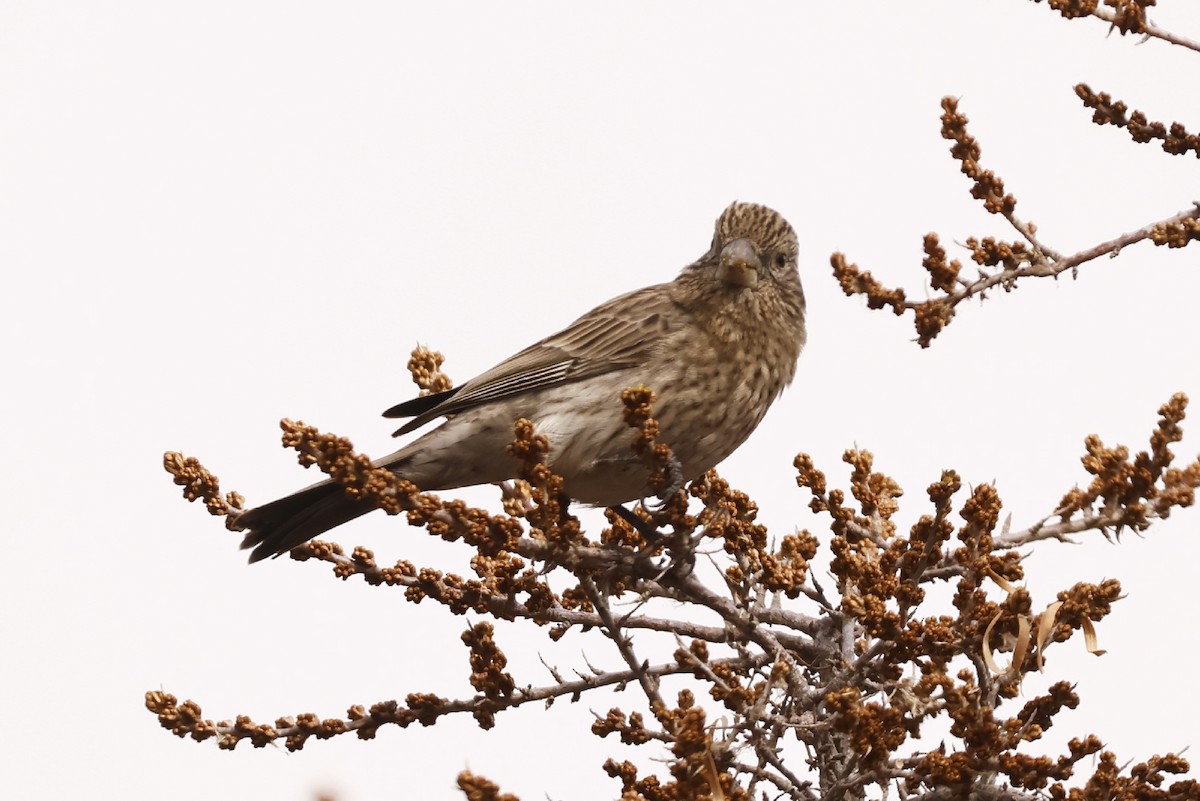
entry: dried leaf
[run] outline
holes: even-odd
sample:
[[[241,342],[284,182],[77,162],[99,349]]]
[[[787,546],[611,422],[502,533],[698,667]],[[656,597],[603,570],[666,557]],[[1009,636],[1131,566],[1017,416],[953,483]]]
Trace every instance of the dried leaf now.
[[[985,664],[992,673],[999,674],[1003,672],[998,664],[994,659],[990,643],[990,636],[994,627],[1001,617],[1003,612],[999,610],[989,623],[985,630],[983,637],[983,649],[982,654]]]
[[[1096,632],[1092,621],[1085,617],[1083,620],[1083,627],[1085,638],[1085,644],[1089,653],[1100,656],[1107,652],[1103,649],[1099,649]]]
[[[1041,673],[1044,668],[1043,654],[1053,629],[1058,610],[1063,606],[1063,601],[1056,601],[1048,606],[1040,615],[1036,640],[1038,652],[1038,669]]]

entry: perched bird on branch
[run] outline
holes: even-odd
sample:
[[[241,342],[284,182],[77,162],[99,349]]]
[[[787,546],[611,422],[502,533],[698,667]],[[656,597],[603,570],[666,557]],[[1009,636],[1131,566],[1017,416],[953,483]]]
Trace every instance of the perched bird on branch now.
[[[608,300],[566,327],[456,388],[404,402],[384,412],[384,417],[414,418],[394,433],[405,434],[439,417],[453,415],[440,426],[376,462],[424,490],[436,491],[515,478],[519,464],[507,451],[517,419],[528,418],[549,441],[548,466],[564,478],[567,495],[580,502],[607,507],[648,496],[648,470],[631,449],[633,433],[624,421],[620,393],[629,386],[646,385],[656,392],[655,414],[660,426],[659,440],[671,447],[683,480],[695,479],[730,455],[753,431],[781,391],[792,381],[805,339],[805,300],[798,274],[796,233],[782,215],[762,205],[735,202],[717,218],[711,248],[670,282],[648,287]],[[241,514],[237,521],[246,534],[241,547],[252,548],[251,562],[282,553],[375,508],[374,503],[349,497],[340,485],[325,481]]]

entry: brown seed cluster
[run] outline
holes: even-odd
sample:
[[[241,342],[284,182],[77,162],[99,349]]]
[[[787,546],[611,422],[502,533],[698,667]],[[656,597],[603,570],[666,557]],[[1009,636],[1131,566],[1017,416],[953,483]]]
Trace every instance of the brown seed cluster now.
[[[656,714],[670,733],[672,758],[669,780],[665,781],[654,775],[639,778],[637,766],[628,761],[607,760],[603,768],[609,776],[620,780],[622,787],[621,800],[640,801],[708,801],[712,799],[728,799],[732,801],[748,801],[752,797],[721,764],[727,757],[724,749],[713,741],[712,731],[703,709],[695,705],[695,699],[689,690],[678,693],[677,708],[656,710]],[[621,710],[611,710],[605,720],[592,728],[600,737],[612,732],[622,732],[622,742],[635,743],[642,737],[632,735],[627,741],[625,733],[633,724],[633,715],[628,725]]]
[[[414,382],[420,389],[422,395],[433,394],[449,390],[453,387],[453,383],[449,376],[440,370],[445,360],[444,355],[425,346],[419,345],[412,351],[407,367]]]
[[[960,162],[960,170],[972,180],[971,196],[982,201],[986,210],[993,214],[1013,214],[1017,200],[1005,190],[1004,182],[995,173],[980,166],[981,149],[977,140],[968,133],[966,126],[968,118],[958,110],[958,100],[948,96],[942,99],[941,134],[943,138],[953,142],[950,152],[953,158]]]
[[[1104,518],[1103,531],[1114,530],[1118,535],[1125,526],[1139,532],[1146,530],[1154,519],[1168,517],[1172,509],[1194,505],[1196,489],[1200,486],[1200,458],[1182,467],[1173,467],[1174,455],[1169,446],[1182,440],[1181,423],[1186,414],[1188,399],[1183,393],[1177,393],[1157,411],[1161,417],[1151,437],[1149,449],[1138,453],[1132,459],[1126,446],[1106,447],[1098,436],[1089,436],[1085,442],[1087,453],[1082,459],[1084,469],[1094,477],[1086,489],[1074,488],[1063,497],[1058,512],[1064,522],[1079,518]]]
[[[856,265],[847,261],[844,254],[836,253],[831,256],[831,264],[835,277],[845,294],[849,296],[858,295],[865,296],[869,309],[891,308],[895,314],[900,315],[908,308],[904,291],[900,289],[888,289],[868,271],[863,271]]]
[[[1131,33],[1142,33],[1148,30],[1147,13],[1146,9],[1157,4],[1157,0],[1104,0],[1106,5],[1114,9],[1114,25],[1122,34]]]
[[[922,265],[930,275],[930,284],[934,289],[949,293],[955,290],[960,280],[959,276],[962,269],[962,264],[958,260],[946,261],[946,251],[941,247],[938,235],[934,231],[925,235],[923,247],[925,254]]]
[[[496,710],[503,707],[512,696],[516,684],[511,675],[503,670],[507,664],[507,658],[495,643],[493,626],[487,622],[480,622],[463,633],[462,640],[470,648],[471,685],[484,696],[473,711],[473,715],[481,728],[488,729],[494,727]]]
[[[1049,7],[1061,13],[1063,17],[1070,19],[1089,16],[1095,11],[1099,4],[1099,0],[1048,0]],[[1034,0],[1034,2],[1041,2],[1041,0]]]
[[[483,777],[477,776],[468,771],[464,771],[457,776],[458,787],[464,794],[466,801],[520,801],[518,797],[512,794],[500,792],[499,786]]]
[[[1162,122],[1148,120],[1145,113],[1138,110],[1128,113],[1128,106],[1122,101],[1114,101],[1108,93],[1096,93],[1087,84],[1081,83],[1074,88],[1076,93],[1086,107],[1093,109],[1093,122],[1099,125],[1112,125],[1126,129],[1133,141],[1139,143],[1159,141],[1164,152],[1174,155],[1183,155],[1191,153],[1200,159],[1200,135],[1189,133],[1183,124],[1175,121],[1168,126]]]
[[[220,492],[219,480],[194,457],[188,457],[176,452],[165,452],[163,459],[164,469],[174,477],[174,483],[183,487],[184,498],[190,502],[202,499],[211,515],[227,517],[226,525],[232,529],[237,515],[244,507],[244,498],[236,492],[231,492],[223,497]]]
[[[1166,776],[1186,773],[1189,769],[1189,762],[1174,754],[1153,757],[1128,769],[1128,776],[1121,776],[1123,770],[1113,752],[1105,751],[1100,754],[1098,767],[1083,788],[1072,788],[1068,791],[1057,785],[1050,787],[1050,797],[1055,801],[1146,801],[1192,801],[1200,796],[1200,785],[1194,780],[1183,780],[1166,784]]]
[[[1146,8],[1156,5],[1157,0],[1104,0],[1103,5],[1113,11],[1101,11],[1099,0],[1047,0],[1047,5],[1052,9],[1059,12],[1064,18],[1071,19],[1093,16],[1108,22],[1123,35],[1129,33],[1147,33],[1152,30],[1147,21]],[[1043,0],[1034,0],[1036,4]]]
[[[1154,244],[1160,246],[1165,245],[1171,248],[1182,248],[1194,241],[1200,240],[1200,219],[1192,217],[1155,225],[1152,229],[1150,237]]]

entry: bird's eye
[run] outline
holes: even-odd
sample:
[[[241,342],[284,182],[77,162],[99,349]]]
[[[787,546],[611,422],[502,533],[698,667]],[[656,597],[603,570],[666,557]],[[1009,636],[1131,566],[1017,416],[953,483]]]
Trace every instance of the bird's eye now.
[[[787,256],[783,253],[777,253],[775,256],[774,263],[777,268],[781,269],[785,267],[787,263]]]

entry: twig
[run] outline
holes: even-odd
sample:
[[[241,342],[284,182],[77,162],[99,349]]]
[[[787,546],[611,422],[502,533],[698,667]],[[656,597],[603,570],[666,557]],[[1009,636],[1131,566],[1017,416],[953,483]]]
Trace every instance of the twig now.
[[[324,739],[340,734],[362,730],[372,731],[388,722],[406,726],[418,720],[427,726],[439,718],[450,714],[473,713],[483,701],[489,703],[493,711],[514,708],[528,703],[569,696],[575,696],[599,687],[628,684],[643,675],[655,677],[693,672],[694,666],[689,662],[679,661],[641,667],[637,670],[612,671],[576,680],[535,688],[516,689],[511,695],[502,699],[486,699],[480,696],[455,700],[438,699],[436,706],[423,709],[427,717],[414,714],[412,704],[406,709],[384,704],[376,706],[391,707],[391,711],[378,716],[373,706],[371,711],[346,718],[321,719],[316,725],[297,723],[261,728],[245,717],[234,723],[196,720],[194,725],[185,728],[178,724],[178,715],[173,713],[180,708],[174,697],[162,692],[147,693],[147,706],[157,713],[163,726],[172,729],[176,734],[202,740],[215,736],[223,748],[231,748],[243,739],[251,739],[257,748],[281,738],[305,738],[314,736]],[[734,671],[751,670],[771,660],[763,654],[760,662],[743,657],[715,660],[713,664],[726,666]],[[301,741],[298,746],[288,745],[293,751],[303,746]]]
[[[1186,48],[1200,53],[1200,42],[1186,38],[1154,25],[1146,19],[1140,32],[1144,37],[1159,39],[1168,43]],[[1107,22],[1112,26],[1116,26],[1117,22],[1115,12],[1102,7],[1098,7],[1091,11],[1091,15]]]
[[[603,629],[616,646],[620,654],[630,669],[637,677],[639,683],[650,704],[651,710],[665,727],[669,722],[658,716],[667,708],[660,694],[658,678],[647,673],[648,663],[638,658],[632,647],[632,640],[623,633],[620,625],[616,623],[608,606],[606,597],[599,592],[590,576],[583,576],[580,580],[580,584],[600,617]]]
[[[1189,219],[1200,219],[1200,201],[1190,208],[1173,215],[1066,257],[1059,257],[1049,262],[1029,264],[1015,269],[1005,270],[982,277],[961,290],[949,294],[941,300],[952,307],[971,297],[982,293],[995,286],[1012,282],[1020,278],[1031,276],[1052,277],[1076,268],[1082,264],[1108,254],[1116,254],[1128,246],[1152,237],[1157,229],[1176,224]],[[926,302],[904,301],[904,309],[913,309],[924,306]]]

